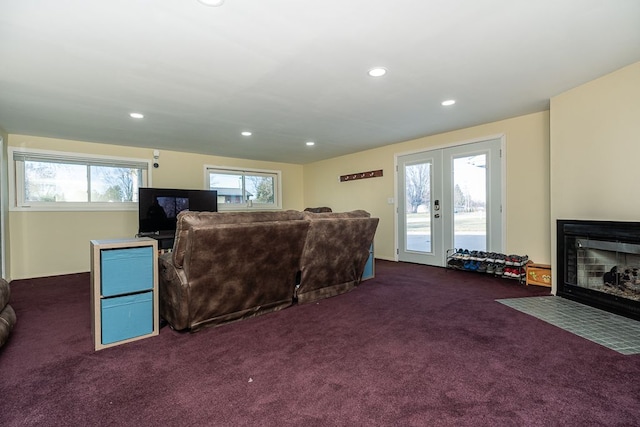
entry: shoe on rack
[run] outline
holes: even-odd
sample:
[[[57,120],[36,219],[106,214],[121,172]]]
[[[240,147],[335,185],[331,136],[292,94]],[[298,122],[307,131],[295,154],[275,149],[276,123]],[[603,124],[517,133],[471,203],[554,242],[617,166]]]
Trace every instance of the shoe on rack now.
[[[467,260],[471,259],[470,258],[470,252],[466,249],[464,249],[462,253],[462,259]]]
[[[497,264],[495,268],[495,276],[500,277],[502,277],[504,274],[504,268],[501,264]]]
[[[464,268],[464,263],[462,260],[456,259],[450,259],[448,262],[448,266],[453,269],[459,270],[463,270]]]
[[[489,252],[491,253],[487,253],[486,257],[486,261],[489,263],[495,263],[495,258],[496,254],[493,252]]]
[[[493,263],[487,263],[486,272],[488,274],[494,274],[495,272],[496,265]]]
[[[481,262],[479,262],[479,264],[477,268],[477,271],[480,273],[485,273],[487,270],[487,263],[483,261]]]

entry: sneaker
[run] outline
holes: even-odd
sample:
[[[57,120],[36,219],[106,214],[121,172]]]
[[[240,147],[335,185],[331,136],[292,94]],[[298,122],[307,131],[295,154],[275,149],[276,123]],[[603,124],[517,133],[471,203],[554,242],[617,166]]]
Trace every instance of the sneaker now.
[[[456,259],[452,259],[448,261],[448,266],[451,268],[458,270],[463,270],[464,268],[464,263],[462,260]]]
[[[496,263],[504,265],[505,263],[505,256],[504,254],[496,253],[495,256],[495,261]]]
[[[477,255],[477,260],[483,262],[487,260],[487,254],[485,252],[481,251],[479,251]]]
[[[495,263],[495,256],[496,254],[492,252],[488,253],[487,253],[486,257],[486,261],[489,263]]]
[[[494,274],[498,277],[502,277],[504,273],[504,268],[501,264],[497,264],[495,268],[495,272]]]
[[[466,249],[464,249],[462,253],[462,259],[467,260],[471,259],[470,258],[470,254],[468,250]]]
[[[487,263],[486,272],[488,274],[493,274],[495,273],[495,269],[496,267],[494,263]]]
[[[480,262],[477,268],[477,271],[481,273],[485,273],[487,269],[487,263],[485,262]]]

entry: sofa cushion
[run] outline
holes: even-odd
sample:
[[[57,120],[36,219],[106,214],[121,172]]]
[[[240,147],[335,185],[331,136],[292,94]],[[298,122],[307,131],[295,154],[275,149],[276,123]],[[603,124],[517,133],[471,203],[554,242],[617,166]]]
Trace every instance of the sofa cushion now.
[[[10,287],[8,282],[4,279],[0,278],[0,311],[9,303],[10,293]]]
[[[176,268],[182,268],[187,244],[187,234],[192,227],[200,227],[219,224],[233,224],[275,221],[304,220],[302,212],[291,210],[286,211],[235,212],[206,212],[184,211],[178,214],[174,245],[172,253],[173,263]]]
[[[12,329],[16,322],[16,315],[11,305],[7,304],[4,308],[0,310],[0,348],[4,345],[7,340]]]

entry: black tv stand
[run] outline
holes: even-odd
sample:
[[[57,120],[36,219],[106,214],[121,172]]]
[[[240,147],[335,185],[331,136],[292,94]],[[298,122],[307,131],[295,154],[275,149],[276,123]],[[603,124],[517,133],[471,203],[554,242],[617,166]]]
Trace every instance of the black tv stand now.
[[[157,240],[158,244],[158,250],[165,251],[173,248],[174,243],[175,233],[170,231],[164,232],[158,231],[160,232],[151,232],[139,233],[136,237],[148,237]]]

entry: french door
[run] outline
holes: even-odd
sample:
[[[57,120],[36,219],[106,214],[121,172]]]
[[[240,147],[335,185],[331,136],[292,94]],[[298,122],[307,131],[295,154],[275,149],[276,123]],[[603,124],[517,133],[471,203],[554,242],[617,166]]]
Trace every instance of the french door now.
[[[502,252],[501,171],[501,139],[494,139],[486,141],[398,156],[397,222],[398,226],[398,260],[437,266],[445,266],[447,249],[461,249]]]

